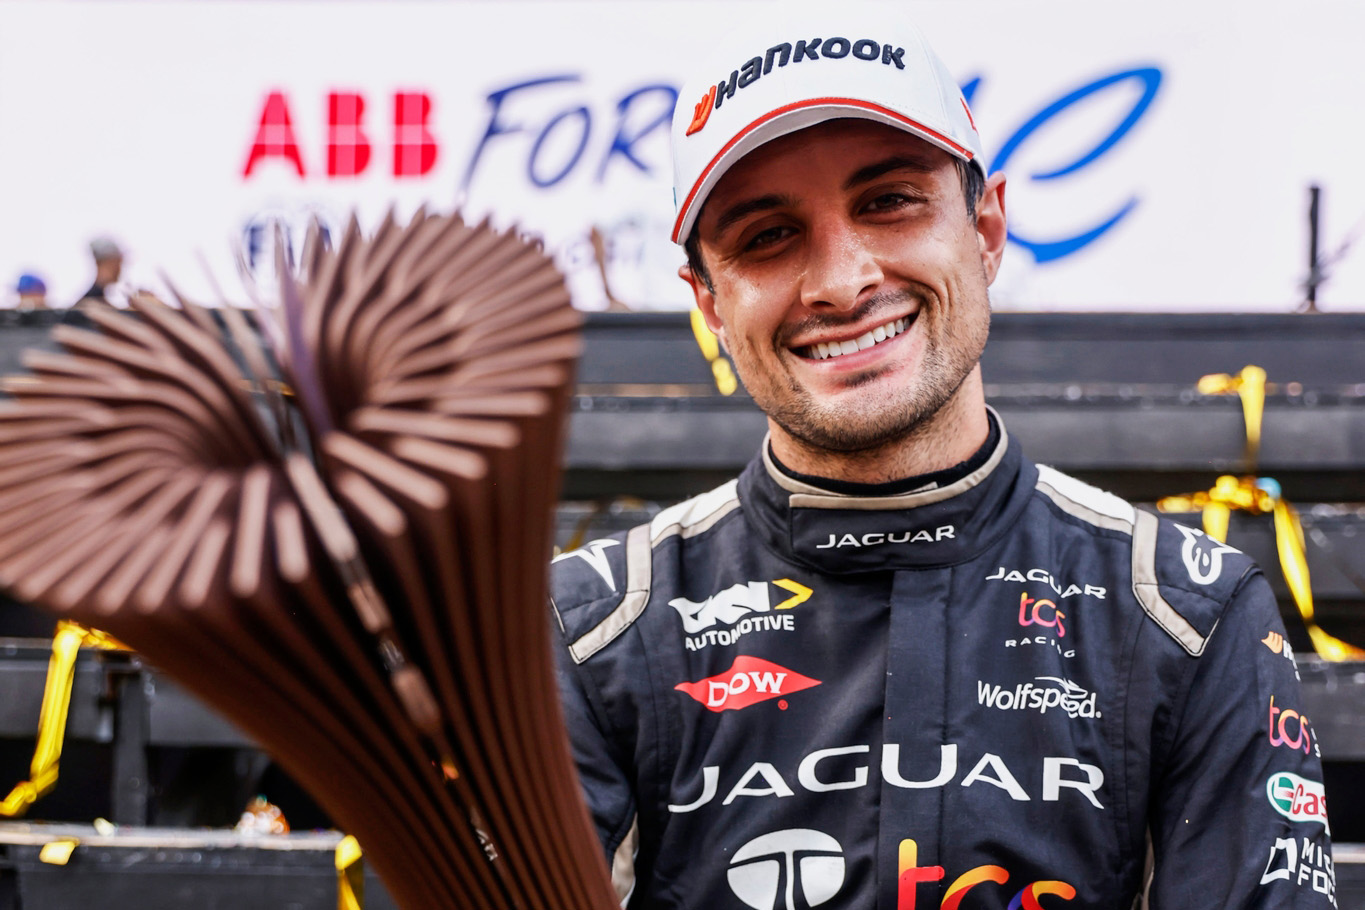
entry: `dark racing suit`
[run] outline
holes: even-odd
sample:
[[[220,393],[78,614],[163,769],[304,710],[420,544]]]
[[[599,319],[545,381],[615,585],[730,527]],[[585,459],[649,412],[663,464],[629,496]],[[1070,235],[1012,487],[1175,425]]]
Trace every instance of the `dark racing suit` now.
[[[584,789],[618,887],[630,907],[787,910],[802,908],[1124,908],[1143,904],[1163,908],[1332,906],[1335,889],[1315,732],[1301,712],[1295,666],[1270,588],[1245,555],[1025,458],[1003,433],[982,466],[948,486],[883,497],[840,496],[789,477],[764,452],[732,483],[660,513],[653,523],[559,557],[552,568],[555,611],[564,642],[560,682]]]

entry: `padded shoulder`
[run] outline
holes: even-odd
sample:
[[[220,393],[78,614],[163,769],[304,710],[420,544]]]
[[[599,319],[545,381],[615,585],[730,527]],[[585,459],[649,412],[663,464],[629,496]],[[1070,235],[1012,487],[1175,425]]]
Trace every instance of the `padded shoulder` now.
[[[1134,534],[1133,557],[1133,590],[1149,614],[1193,656],[1201,654],[1223,611],[1255,564],[1245,553],[1205,535],[1203,531],[1140,511]]]
[[[1226,604],[1231,600],[1246,573],[1255,567],[1253,562],[1238,550],[1210,538],[1200,531],[1139,510],[1121,499],[1041,464],[1036,488],[1064,512],[1095,527],[1124,533],[1132,536],[1132,591],[1146,614],[1192,656],[1200,656]]]
[[[674,535],[685,539],[704,532],[738,507],[737,481],[731,481],[718,488],[661,511],[648,525],[637,526],[628,532],[590,542],[583,547],[554,558],[551,571],[552,604],[575,663],[583,663],[625,631],[639,618],[648,602],[651,590],[654,547]]]

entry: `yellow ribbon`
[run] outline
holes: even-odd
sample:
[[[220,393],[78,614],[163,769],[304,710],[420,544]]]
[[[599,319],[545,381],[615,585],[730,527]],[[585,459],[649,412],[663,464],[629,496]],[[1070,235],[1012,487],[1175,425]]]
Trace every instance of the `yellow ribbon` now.
[[[30,780],[18,783],[0,805],[0,817],[21,817],[35,801],[52,790],[57,780],[74,678],[75,661],[80,648],[126,649],[123,645],[106,633],[86,629],[75,623],[63,620],[57,623],[41,708],[34,755],[30,767]]]
[[[1365,651],[1326,633],[1316,623],[1311,586],[1304,548],[1304,535],[1297,511],[1281,497],[1276,497],[1273,509],[1277,548],[1284,577],[1299,611],[1316,652],[1325,659],[1331,661],[1359,660],[1365,657]]]
[[[1242,402],[1246,435],[1247,477],[1219,476],[1210,490],[1159,499],[1156,505],[1160,511],[1200,512],[1205,533],[1224,543],[1227,539],[1231,512],[1237,510],[1256,515],[1272,514],[1274,522],[1277,551],[1283,576],[1317,654],[1330,662],[1365,658],[1365,651],[1328,634],[1317,625],[1301,523],[1295,509],[1284,499],[1277,482],[1253,477],[1259,456],[1267,374],[1262,368],[1248,364],[1237,375],[1213,374],[1200,377],[1197,388],[1201,394],[1238,394]]]
[[[700,349],[710,364],[718,391],[725,396],[731,395],[738,389],[738,382],[730,362],[722,355],[718,338],[711,330],[700,310],[694,308],[691,312],[691,327]]]
[[[1201,394],[1209,395],[1220,394],[1238,394],[1242,403],[1246,436],[1246,471],[1253,474],[1257,468],[1262,432],[1262,423],[1267,375],[1264,369],[1253,365],[1247,365],[1235,376],[1227,374],[1212,374],[1203,376],[1198,380],[1197,389]]]
[[[364,871],[363,854],[356,838],[351,835],[345,835],[337,845],[334,856],[335,867],[338,874],[338,910],[363,910],[364,902]]]

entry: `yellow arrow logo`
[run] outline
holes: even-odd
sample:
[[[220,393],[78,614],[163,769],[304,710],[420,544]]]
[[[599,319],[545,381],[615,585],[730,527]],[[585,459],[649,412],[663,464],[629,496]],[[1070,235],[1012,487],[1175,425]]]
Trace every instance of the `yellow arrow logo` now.
[[[782,579],[774,580],[773,584],[790,592],[793,596],[775,606],[774,609],[779,610],[790,609],[804,602],[810,598],[813,592],[811,588],[789,579]]]

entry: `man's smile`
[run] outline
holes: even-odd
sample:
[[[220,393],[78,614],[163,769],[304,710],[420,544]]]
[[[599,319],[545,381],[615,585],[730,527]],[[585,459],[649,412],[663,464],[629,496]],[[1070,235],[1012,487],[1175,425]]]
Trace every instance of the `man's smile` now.
[[[896,337],[907,330],[916,321],[918,311],[886,322],[858,334],[831,338],[799,346],[794,346],[790,349],[802,358],[813,360],[825,360],[859,352],[871,348]]]

